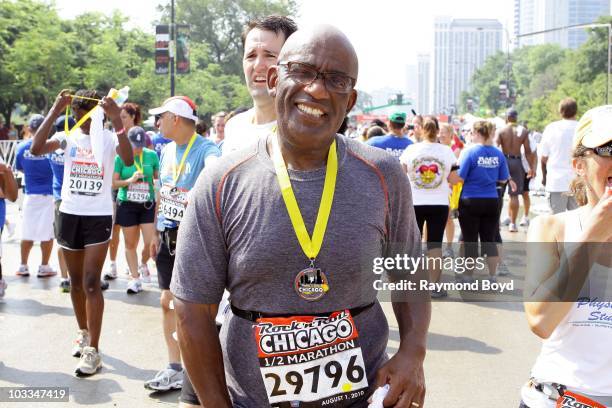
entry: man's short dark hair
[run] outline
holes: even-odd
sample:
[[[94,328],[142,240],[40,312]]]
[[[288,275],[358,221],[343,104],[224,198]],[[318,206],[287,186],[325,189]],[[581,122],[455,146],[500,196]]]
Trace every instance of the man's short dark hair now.
[[[392,129],[396,130],[400,130],[405,126],[405,122],[401,122],[389,121],[389,127]]]
[[[285,40],[297,30],[297,25],[291,18],[279,15],[270,15],[265,17],[251,20],[246,24],[241,36],[242,44],[244,49],[247,34],[253,29],[257,28],[261,30],[275,32],[277,35],[281,33],[284,34]]]
[[[575,99],[569,97],[560,101],[559,107],[559,111],[561,115],[564,119],[570,119],[575,117],[577,113],[577,103]]]

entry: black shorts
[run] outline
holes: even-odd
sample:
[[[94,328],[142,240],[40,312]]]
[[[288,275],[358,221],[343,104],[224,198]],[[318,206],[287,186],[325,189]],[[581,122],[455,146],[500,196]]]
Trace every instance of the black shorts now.
[[[169,290],[175,258],[174,255],[171,255],[168,247],[162,238],[160,243],[158,252],[156,260],[156,264],[159,288],[163,290]]]
[[[117,204],[115,220],[115,224],[124,227],[138,226],[144,224],[149,224],[154,222],[155,214],[155,202],[138,203],[127,201],[117,201]]]
[[[465,198],[461,197],[459,204],[459,221],[465,245],[465,256],[468,258],[474,258],[478,257],[478,243],[480,239],[482,247],[482,255],[494,256],[498,255],[496,244],[496,233],[499,232],[498,198]]]
[[[58,215],[55,221],[55,234],[59,246],[69,250],[83,250],[85,247],[104,243],[110,240],[112,231],[112,215],[102,216],[84,216],[64,213],[58,211]]]
[[[422,236],[425,221],[427,224],[427,243],[428,249],[441,248],[442,246],[443,237],[448,217],[449,209],[449,205],[418,205],[414,206],[417,223]]]

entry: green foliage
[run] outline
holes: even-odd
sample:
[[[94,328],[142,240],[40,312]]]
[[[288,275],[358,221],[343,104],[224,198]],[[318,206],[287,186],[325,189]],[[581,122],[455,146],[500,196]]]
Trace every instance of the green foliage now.
[[[190,24],[190,37],[193,43],[204,43],[209,45],[208,53],[211,61],[224,67],[224,72],[242,76],[242,49],[241,34],[245,23],[251,19],[272,14],[277,14],[290,16],[295,15],[297,8],[295,0],[176,0],[176,24]],[[170,9],[168,5],[164,10],[163,22],[167,23],[170,19]]]
[[[608,34],[607,28],[591,29],[588,41],[576,50],[567,50],[551,44],[519,48],[510,55],[511,66],[510,77],[510,86],[514,103],[519,113],[519,120],[528,122],[530,127],[541,130],[550,122],[558,119],[558,102],[569,95],[577,100],[580,113],[605,102]],[[470,96],[479,98],[481,108],[489,109],[496,113],[507,106],[499,97],[499,84],[508,78],[507,54],[499,53],[488,58],[483,66],[473,76]],[[605,16],[598,20],[603,23],[612,23],[612,16]],[[468,95],[464,95],[463,100],[467,99]]]
[[[61,89],[93,88],[105,95],[111,87],[130,86],[130,100],[142,105],[143,112],[162,103],[169,96],[170,80],[168,75],[155,75],[154,70],[154,36],[137,29],[126,29],[127,17],[116,11],[111,17],[100,13],[85,13],[71,20],[61,19],[52,4],[42,0],[0,0],[0,112],[8,124],[12,110],[19,104],[27,105],[29,112],[46,112]],[[219,110],[230,110],[240,106],[251,106],[251,99],[242,79],[240,35],[243,23],[251,17],[273,13],[290,14],[296,10],[294,0],[177,0],[178,23],[191,23],[190,59],[191,73],[177,76],[176,93],[192,97],[199,106],[199,114],[206,118]]]

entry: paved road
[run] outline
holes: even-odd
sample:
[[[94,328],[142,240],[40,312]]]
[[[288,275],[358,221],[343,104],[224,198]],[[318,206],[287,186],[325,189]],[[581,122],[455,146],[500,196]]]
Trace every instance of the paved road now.
[[[119,268],[121,278],[111,283],[111,287],[105,294],[106,304],[101,345],[104,367],[100,374],[88,379],[77,379],[72,374],[77,361],[70,353],[76,326],[69,295],[60,293],[58,287],[59,279],[20,278],[13,275],[19,264],[19,242],[14,239],[7,242],[5,237],[2,260],[3,272],[9,286],[4,303],[0,305],[0,386],[65,386],[70,388],[70,405],[92,405],[126,407],[176,406],[178,393],[159,394],[151,393],[143,388],[143,382],[164,366],[167,359],[161,331],[161,313],[158,305],[159,291],[154,285],[148,285],[143,293],[132,296],[125,294],[126,276],[123,272],[126,267],[120,247]],[[425,365],[427,386],[426,407],[467,406],[481,408],[518,406],[518,393],[539,350],[539,341],[528,329],[520,303],[469,303],[436,301],[433,305],[433,315],[428,341],[428,352]],[[384,303],[384,307],[391,327],[388,353],[397,351],[399,334],[390,304]],[[40,262],[40,251],[36,245],[31,255],[30,268],[35,270]],[[541,198],[535,198],[534,212],[545,212],[545,204]],[[505,232],[504,239],[525,240],[525,231],[510,235]],[[0,402],[0,406],[57,406],[53,404],[9,404]],[[17,205],[10,205],[9,218],[18,219]]]

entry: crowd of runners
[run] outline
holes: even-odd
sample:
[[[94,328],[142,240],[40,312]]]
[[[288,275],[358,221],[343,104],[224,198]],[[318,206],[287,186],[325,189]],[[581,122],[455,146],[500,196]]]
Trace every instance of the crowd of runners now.
[[[158,391],[181,389],[181,406],[229,407],[366,406],[374,391],[386,385],[379,406],[422,407],[426,398],[423,368],[432,299],[449,296],[445,289],[395,292],[391,301],[400,332],[399,352],[387,357],[388,324],[372,284],[377,275],[364,270],[363,259],[421,256],[423,249],[429,257],[455,257],[452,242],[463,242],[465,258],[486,257],[486,275],[478,277],[471,270],[454,276],[458,282],[495,281],[508,272],[500,258],[501,229],[518,232],[519,196],[526,207],[519,226],[529,227],[529,242],[552,244],[537,255],[546,266],[532,271],[533,298],[524,305],[532,332],[545,340],[531,377],[521,391],[521,407],[554,407],[572,398],[612,407],[612,326],[609,319],[587,324],[589,310],[562,289],[550,291],[549,281],[563,274],[578,290],[587,284],[591,269],[611,269],[605,244],[584,256],[586,244],[612,241],[612,105],[591,109],[577,122],[578,106],[570,97],[559,102],[560,120],[549,125],[540,136],[519,123],[517,110],[508,109],[504,127],[480,118],[458,125],[443,123],[434,115],[393,112],[387,120],[347,127],[346,118],[357,100],[358,59],[349,39],[331,25],[302,30],[288,17],[271,16],[249,22],[243,30],[243,71],[254,107],[214,114],[210,128],[199,118],[196,104],[187,96],[171,97],[147,113],[154,117],[155,132],[142,128],[143,110],[129,99],[127,88],[103,96],[94,90],[61,91],[47,115],[32,115],[27,126],[28,139],[19,145],[14,169],[0,163],[0,225],[5,225],[6,201],[16,201],[19,192],[13,169],[24,174],[20,275],[29,276],[28,258],[34,242],[40,242],[42,261],[35,274],[42,279],[58,274],[49,262],[56,240],[61,291],[70,294],[78,326],[71,355],[79,358],[75,371],[78,376],[94,375],[103,365],[99,348],[104,310],[103,292],[118,275],[117,256],[125,256],[128,278],[125,292],[136,297],[151,280],[153,263],[161,293],[161,319],[168,362],[144,387]],[[552,214],[529,220],[529,191],[537,180],[547,189]],[[441,281],[442,270],[434,268],[415,271],[387,268],[387,280]],[[501,221],[505,193],[509,195],[508,222]],[[567,246],[568,241],[575,243],[561,258],[556,243]],[[8,289],[0,271],[0,298]],[[121,239],[126,253],[117,254]]]

